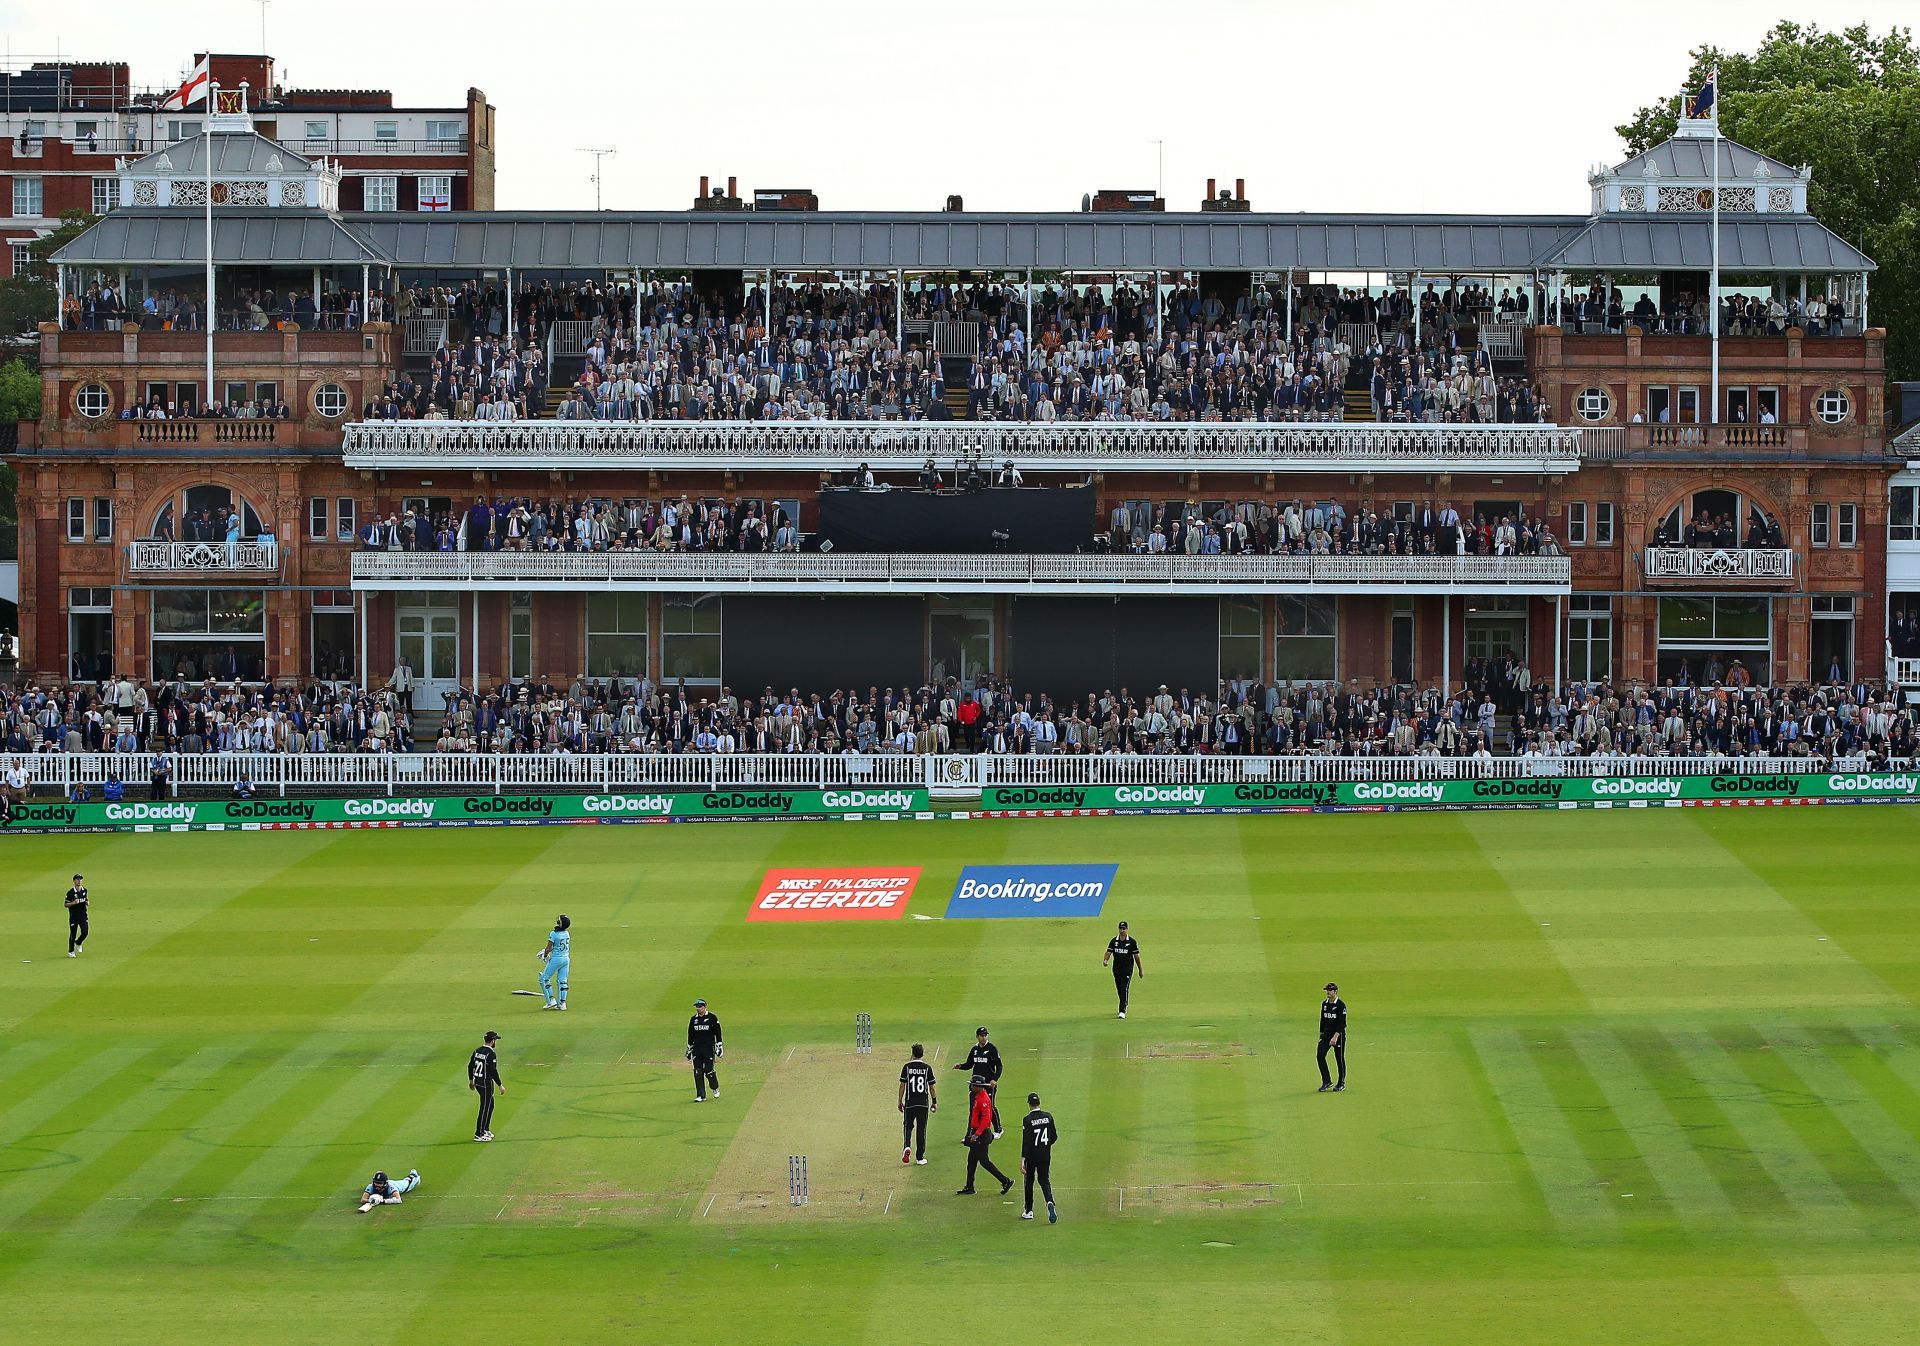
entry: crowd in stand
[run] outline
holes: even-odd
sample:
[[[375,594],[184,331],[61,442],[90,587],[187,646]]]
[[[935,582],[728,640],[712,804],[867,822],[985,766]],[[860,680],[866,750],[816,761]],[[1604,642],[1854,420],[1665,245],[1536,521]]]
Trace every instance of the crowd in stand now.
[[[1060,701],[990,678],[968,688],[952,679],[926,686],[735,695],[730,688],[699,690],[616,677],[556,683],[546,677],[449,697],[437,742],[418,745],[442,753],[663,753],[1314,754],[1459,757],[1592,755],[1857,758],[1912,758],[1916,750],[1915,712],[1887,689],[1865,684],[1794,687],[1680,683],[1638,688],[1576,681],[1554,690],[1514,658],[1472,661],[1456,693],[1335,683],[1267,685],[1236,678],[1209,688],[1107,689]],[[373,753],[414,750],[409,692],[397,669],[393,686],[370,693],[340,682],[315,682],[300,691],[207,681],[141,685],[123,677],[53,688],[0,688],[0,752],[17,757],[54,752],[186,753]]]
[[[949,378],[970,419],[1026,421],[1313,421],[1341,419],[1349,387],[1369,398],[1379,420],[1448,423],[1537,422],[1545,415],[1538,392],[1517,380],[1496,378],[1484,349],[1463,338],[1463,327],[1517,301],[1476,287],[1378,295],[1329,287],[1295,287],[1290,310],[1284,292],[1257,286],[1228,305],[1190,286],[1164,290],[1158,310],[1152,292],[1124,282],[1112,289],[1048,287],[1032,296],[1012,285],[927,283],[910,287],[900,314],[892,285],[777,284],[769,301],[763,286],[736,297],[705,294],[688,284],[656,281],[644,287],[542,282],[507,293],[495,284],[401,291],[398,314],[441,314],[467,334],[463,345],[440,350],[428,378],[398,380],[368,407],[369,419],[507,419],[544,413],[548,375],[543,352],[555,322],[581,324],[580,368],[554,408],[558,418],[584,420],[938,420],[950,417]],[[929,322],[971,330],[951,347],[975,352],[962,360],[936,356]],[[901,319],[916,325],[903,344],[896,337]]]
[[[1545,521],[1524,513],[1464,513],[1449,503],[1426,501],[1402,514],[1329,499],[1294,499],[1216,504],[1125,502],[1112,507],[1106,534],[1086,538],[1086,549],[1149,554],[1226,555],[1483,556],[1558,556],[1564,551]],[[784,504],[753,499],[691,499],[683,494],[677,500],[478,498],[464,512],[413,508],[375,518],[360,530],[361,546],[370,549],[422,552],[489,551],[586,552],[624,551],[729,552],[799,551],[804,538]]]
[[[1113,549],[1140,553],[1315,555],[1456,556],[1562,555],[1561,547],[1544,521],[1520,513],[1463,513],[1449,503],[1426,501],[1404,514],[1382,512],[1370,504],[1349,509],[1339,501],[1294,499],[1275,503],[1252,501],[1220,505],[1209,514],[1189,500],[1184,507],[1120,504],[1108,517]]]
[[[800,550],[796,522],[781,503],[766,505],[758,500],[691,500],[684,495],[675,500],[536,500],[524,497],[477,498],[465,512],[407,510],[371,522],[360,531],[363,548],[410,551],[534,551],[538,552],[693,551],[763,552]]]
[[[217,331],[260,331],[291,322],[301,330],[356,330],[366,321],[386,320],[386,296],[377,290],[368,294],[346,290],[315,291],[293,287],[285,289],[243,289],[217,296]],[[114,331],[131,322],[145,331],[200,331],[205,329],[205,290],[150,289],[142,298],[129,296],[110,280],[101,280],[67,293],[62,301],[61,324],[66,331]]]
[[[1621,292],[1600,280],[1584,291],[1564,289],[1548,312],[1573,333],[1604,332],[1619,334],[1630,323],[1651,334],[1701,335],[1709,331],[1710,298],[1685,294],[1664,294],[1657,301],[1643,289],[1628,308]],[[1737,293],[1721,295],[1721,336],[1781,336],[1793,326],[1812,337],[1844,335],[1848,317],[1844,301],[1835,295],[1809,295],[1804,301],[1797,295],[1775,294],[1770,297]]]

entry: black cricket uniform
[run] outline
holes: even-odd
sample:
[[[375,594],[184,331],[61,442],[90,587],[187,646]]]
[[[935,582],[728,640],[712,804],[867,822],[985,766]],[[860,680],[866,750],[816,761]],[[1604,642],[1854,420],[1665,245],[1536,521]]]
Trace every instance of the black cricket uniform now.
[[[697,1098],[704,1099],[710,1086],[716,1096],[720,1089],[714,1062],[722,1047],[722,1032],[717,1016],[710,1013],[704,1016],[696,1015],[690,1018],[687,1034],[688,1056],[692,1063]]]
[[[911,1060],[903,1066],[899,1080],[904,1087],[903,1148],[913,1147],[916,1159],[924,1159],[926,1154],[926,1138],[935,1078],[933,1068],[923,1060]]]
[[[1112,970],[1117,992],[1119,1012],[1123,1014],[1128,1010],[1130,984],[1140,952],[1138,942],[1129,935],[1125,937],[1117,936],[1110,940],[1107,949],[1112,959]]]
[[[1002,1074],[1003,1066],[997,1047],[991,1042],[980,1044],[976,1043],[965,1059],[952,1068],[970,1071],[970,1076],[979,1076],[988,1082],[990,1095],[997,1093],[997,1083]],[[1003,1128],[996,1096],[993,1105],[993,1129],[997,1135]]]
[[[88,911],[89,896],[86,886],[76,884],[67,891],[65,898],[69,927],[69,953],[78,952],[84,944],[89,932]]]
[[[488,1134],[494,1107],[494,1091],[502,1082],[498,1071],[496,1051],[490,1046],[482,1045],[474,1050],[470,1056],[467,1069],[470,1087],[480,1095],[475,1130],[476,1138]]]
[[[1025,1164],[1024,1211],[1032,1213],[1034,1188],[1037,1180],[1045,1201],[1051,1208],[1053,1201],[1050,1174],[1051,1151],[1058,1139],[1058,1127],[1050,1113],[1037,1108],[1024,1117],[1022,1137],[1022,1157]]]
[[[1338,1071],[1338,1084],[1344,1086],[1346,1074],[1345,1050],[1347,1029],[1347,1007],[1344,1001],[1337,997],[1331,1001],[1323,1001],[1320,1008],[1319,1041],[1317,1059],[1323,1087],[1333,1084],[1327,1068],[1327,1055],[1330,1048],[1334,1053]]]

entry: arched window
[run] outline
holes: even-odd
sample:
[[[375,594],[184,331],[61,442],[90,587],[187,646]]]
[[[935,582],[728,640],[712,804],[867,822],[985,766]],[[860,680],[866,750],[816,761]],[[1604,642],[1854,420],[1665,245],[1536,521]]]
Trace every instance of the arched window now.
[[[1782,525],[1749,495],[1736,490],[1716,487],[1697,490],[1684,497],[1671,508],[1656,528],[1655,545],[1726,549],[1784,545],[1777,537]]]
[[[238,513],[241,539],[254,540],[264,531],[254,506],[242,497],[237,500],[230,488],[215,484],[199,484],[175,492],[156,510],[150,537],[181,542],[201,541],[224,542],[227,536],[229,516]]]

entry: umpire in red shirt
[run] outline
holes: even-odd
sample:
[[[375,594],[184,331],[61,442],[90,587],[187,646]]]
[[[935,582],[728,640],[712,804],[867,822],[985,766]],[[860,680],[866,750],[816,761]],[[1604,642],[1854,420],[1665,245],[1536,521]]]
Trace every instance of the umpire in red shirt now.
[[[976,1074],[971,1081],[972,1094],[965,1142],[968,1152],[966,1183],[956,1194],[969,1195],[975,1192],[974,1182],[977,1169],[983,1168],[1001,1183],[1001,1195],[1005,1195],[1014,1186],[1013,1181],[993,1164],[989,1152],[994,1136],[994,1106],[985,1078]]]

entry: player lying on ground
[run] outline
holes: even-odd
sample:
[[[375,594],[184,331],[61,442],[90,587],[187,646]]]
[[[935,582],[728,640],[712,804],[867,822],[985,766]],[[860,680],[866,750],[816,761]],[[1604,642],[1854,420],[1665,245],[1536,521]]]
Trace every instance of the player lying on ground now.
[[[411,1170],[403,1177],[396,1180],[390,1179],[384,1171],[377,1171],[363,1191],[363,1203],[358,1207],[359,1213],[366,1213],[376,1205],[389,1204],[401,1204],[403,1195],[418,1188],[421,1183],[421,1176],[418,1170]]]

